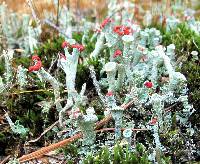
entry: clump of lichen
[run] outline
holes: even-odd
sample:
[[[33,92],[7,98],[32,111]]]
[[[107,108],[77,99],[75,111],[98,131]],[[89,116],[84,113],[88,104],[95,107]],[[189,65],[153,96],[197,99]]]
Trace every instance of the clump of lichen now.
[[[200,36],[190,29],[186,23],[181,23],[174,29],[168,32],[165,31],[167,30],[161,29],[161,30],[163,34],[163,45],[167,46],[168,45],[173,43],[176,47],[175,52],[176,50],[177,67],[176,69],[185,75],[187,79],[188,83],[190,101],[194,103],[194,106],[197,107],[200,105],[200,89],[199,91],[200,85],[200,64],[199,60],[200,56]],[[194,58],[194,56],[190,53],[193,51],[197,51],[198,53],[198,58]]]

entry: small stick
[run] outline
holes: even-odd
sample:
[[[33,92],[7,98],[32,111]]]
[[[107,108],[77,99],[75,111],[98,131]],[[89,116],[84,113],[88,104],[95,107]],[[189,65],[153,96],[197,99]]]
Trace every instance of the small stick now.
[[[42,23],[48,24],[48,25],[52,27],[60,33],[67,37],[68,37],[64,31],[59,27],[53,23],[49,20],[48,19],[44,19],[43,21],[42,19]]]
[[[40,158],[45,154],[49,152],[64,146],[65,145],[66,145],[82,137],[82,134],[80,133],[77,134],[69,138],[54,144],[50,145],[46,147],[44,147],[36,151],[29,154],[23,156],[18,159],[20,163],[28,161],[34,159]]]
[[[11,156],[12,155],[8,155],[0,164],[4,164],[8,161]]]
[[[27,3],[31,10],[32,14],[33,17],[37,24],[41,23],[40,22],[40,21],[34,9],[33,5],[32,0],[27,0]]]
[[[111,15],[107,18],[112,18],[116,13],[120,12],[125,8],[123,7],[122,7],[118,9],[113,12],[112,15]]]
[[[178,104],[176,103],[164,109],[166,113],[171,111],[172,108]]]
[[[47,72],[50,73],[51,70],[54,65],[58,59],[58,57],[55,58],[57,59],[52,59],[51,65],[50,66]]]
[[[44,131],[39,137],[33,140],[28,141],[28,143],[31,143],[36,142],[44,135],[49,131],[56,125],[58,124],[58,121],[57,121],[54,123],[46,129]]]
[[[104,129],[96,130],[96,133],[100,132],[109,131],[114,131],[116,129],[114,128],[102,128]],[[135,131],[146,131],[150,129],[137,129],[133,128],[130,130]],[[121,131],[123,131],[127,128],[121,128]]]
[[[57,0],[57,13],[56,24],[58,27],[59,23],[59,12],[60,4],[60,0]]]

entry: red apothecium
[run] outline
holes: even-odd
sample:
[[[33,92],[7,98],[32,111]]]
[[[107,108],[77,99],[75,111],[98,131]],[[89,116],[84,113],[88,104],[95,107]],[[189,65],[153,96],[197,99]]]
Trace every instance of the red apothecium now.
[[[149,81],[147,82],[145,82],[144,85],[148,88],[152,88],[153,87],[153,83]]]
[[[113,58],[115,58],[122,55],[122,51],[118,49],[114,52]]]
[[[133,34],[133,32],[132,28],[127,26],[121,25],[117,26],[116,25],[113,29],[114,32],[121,36],[124,35],[130,35],[132,32]]]
[[[39,69],[42,67],[42,63],[40,58],[38,57],[40,56],[35,55],[33,56],[32,57],[32,61],[36,63],[35,64],[34,66],[30,66],[28,70],[29,70],[29,72],[41,70]]]
[[[82,52],[85,48],[83,45],[79,44],[74,44],[70,46],[73,48],[77,48],[79,52]]]
[[[107,96],[113,96],[113,95],[112,91],[108,91],[106,95]]]
[[[62,48],[64,48],[70,46],[70,44],[66,41],[65,40],[62,44]]]

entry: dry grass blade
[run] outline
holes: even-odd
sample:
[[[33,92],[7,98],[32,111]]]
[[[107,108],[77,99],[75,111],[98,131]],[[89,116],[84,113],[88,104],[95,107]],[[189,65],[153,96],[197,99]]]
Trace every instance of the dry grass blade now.
[[[97,134],[99,132],[111,131],[114,131],[116,129],[114,128],[102,128],[104,129],[96,130]],[[149,129],[137,129],[133,128],[130,130],[135,131],[147,131]],[[124,131],[125,129],[126,128],[121,128],[121,131]]]
[[[11,156],[12,155],[10,155],[6,157],[0,164],[4,164],[8,161]]]
[[[39,137],[33,140],[27,141],[30,143],[36,142],[49,131],[56,125],[58,124],[58,121],[57,121],[54,123],[49,127],[45,130],[44,131]]]
[[[82,137],[82,134],[80,133],[77,134],[69,138],[54,144],[50,145],[46,147],[44,147],[36,151],[29,154],[23,156],[18,159],[20,163],[23,162],[25,162],[33,159],[40,158],[45,154],[46,154],[54,150],[64,146]]]

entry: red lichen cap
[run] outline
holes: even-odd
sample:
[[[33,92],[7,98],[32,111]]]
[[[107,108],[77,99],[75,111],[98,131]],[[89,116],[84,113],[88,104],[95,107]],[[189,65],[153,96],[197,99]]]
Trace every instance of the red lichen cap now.
[[[121,30],[121,26],[115,26],[113,29],[114,32],[120,35],[123,35],[123,32]]]
[[[118,49],[114,52],[113,58],[115,58],[122,55],[122,51]]]
[[[40,57],[38,55],[35,55],[33,56],[32,57],[33,62],[34,60],[41,61]]]
[[[124,31],[123,29],[124,33],[124,35],[128,35],[132,33],[133,31],[131,27],[124,27]]]
[[[66,41],[65,40],[62,44],[62,48],[64,48],[70,46],[70,44]]]
[[[113,96],[113,95],[112,91],[108,91],[106,95],[107,96]]]
[[[149,81],[147,82],[145,82],[144,85],[148,88],[152,88],[153,87],[153,83]]]
[[[132,28],[127,26],[121,25],[117,26],[116,25],[113,29],[114,32],[121,36],[124,35],[130,35],[132,32],[133,34],[133,32]]]
[[[82,52],[85,48],[83,45],[79,44],[74,44],[70,45],[68,42],[64,41],[62,44],[62,48],[68,47],[73,48],[77,48],[79,52]]]
[[[85,48],[83,45],[79,44],[74,44],[70,46],[73,48],[77,48],[79,52],[82,52]]]
[[[42,63],[40,58],[38,57],[40,56],[35,55],[33,56],[32,57],[32,61],[35,61],[36,59],[36,64],[34,66],[30,66],[28,70],[29,70],[29,72],[41,70],[39,69],[42,67]]]

